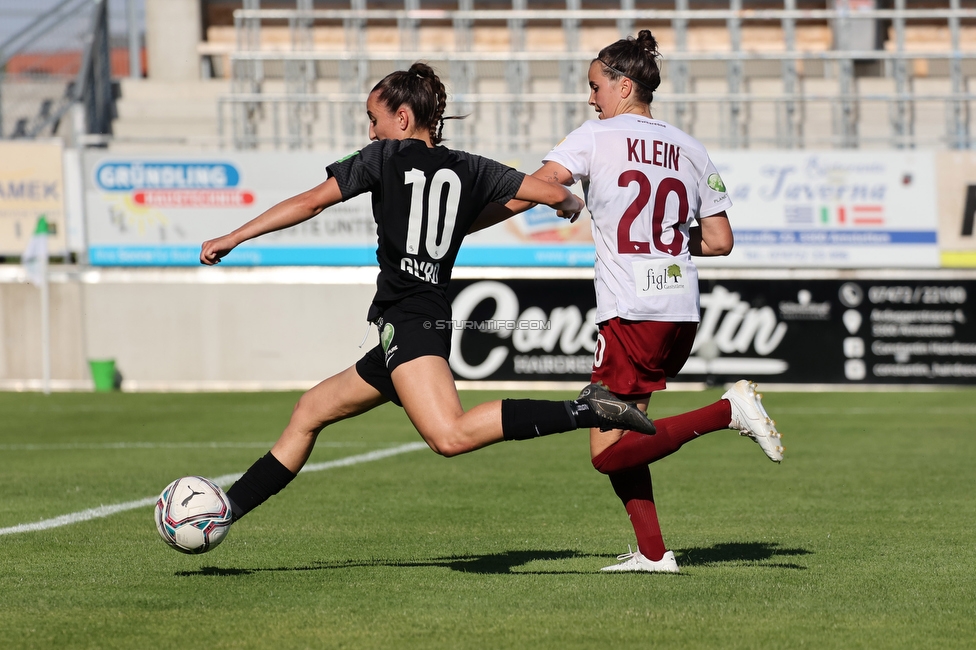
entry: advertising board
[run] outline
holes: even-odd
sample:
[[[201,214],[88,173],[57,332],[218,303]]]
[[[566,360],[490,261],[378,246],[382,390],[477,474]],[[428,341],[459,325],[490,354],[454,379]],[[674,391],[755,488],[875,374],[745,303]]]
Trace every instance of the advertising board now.
[[[735,203],[729,214],[737,240],[731,256],[701,260],[702,267],[795,268],[937,268],[940,264],[936,215],[934,154],[930,152],[883,152],[733,151],[712,154]],[[343,156],[341,152],[216,152],[175,157],[98,154],[85,155],[87,229],[90,261],[94,265],[196,265],[200,243],[238,227],[272,205],[324,181],[326,165]],[[224,261],[232,265],[370,265],[375,263],[375,231],[367,195],[333,207],[304,224],[246,243]],[[544,206],[468,237],[458,257],[459,266],[587,267],[593,264],[594,253],[587,214],[572,225]],[[544,153],[493,156],[523,171],[536,170]]]
[[[937,153],[938,184],[937,188],[939,227],[939,236],[942,266],[949,268],[976,267],[976,235],[974,235],[974,221],[976,221],[976,153],[967,151],[947,151]]]
[[[736,151],[711,154],[734,203],[729,213],[735,236],[735,249],[728,258],[702,259],[700,267],[806,268],[938,268],[940,264],[937,221],[935,211],[935,156],[933,152],[871,151]]]
[[[678,376],[678,381],[721,383],[747,378],[764,382],[810,384],[976,384],[976,325],[972,303],[976,298],[976,280],[754,279],[714,279],[701,281],[701,322],[692,355]],[[598,341],[592,280],[454,280],[451,287],[454,331],[450,363],[457,379],[492,381],[573,381],[587,384]]]
[[[60,140],[42,141],[4,140],[0,142],[0,256],[19,256],[23,254],[34,231],[39,217],[45,215],[49,228],[49,238],[48,248],[51,255],[60,255],[66,252],[64,210],[64,186],[62,168],[62,146]]]

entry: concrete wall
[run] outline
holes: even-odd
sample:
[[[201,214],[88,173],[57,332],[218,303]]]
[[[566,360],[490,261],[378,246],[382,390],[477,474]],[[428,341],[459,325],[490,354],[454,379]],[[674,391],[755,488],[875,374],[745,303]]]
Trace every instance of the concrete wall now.
[[[145,0],[146,25],[147,74],[150,79],[158,81],[188,81],[200,79],[200,60],[197,50],[202,34],[200,0]]]
[[[57,270],[51,276],[52,387],[56,390],[88,390],[92,386],[87,359],[113,358],[124,378],[124,390],[210,390],[262,388],[305,388],[355,363],[377,341],[375,327],[363,348],[358,347],[367,329],[365,317],[374,289],[375,270],[309,269],[274,270],[222,269],[168,269],[164,272],[151,270]],[[40,290],[24,282],[21,268],[6,267],[0,276],[0,390],[38,390],[41,384]]]

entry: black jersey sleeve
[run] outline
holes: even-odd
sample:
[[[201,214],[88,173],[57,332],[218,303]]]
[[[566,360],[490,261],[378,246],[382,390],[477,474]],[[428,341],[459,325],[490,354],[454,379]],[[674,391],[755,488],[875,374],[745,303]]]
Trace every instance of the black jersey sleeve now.
[[[479,185],[485,190],[484,201],[505,204],[516,196],[526,174],[492,159],[472,154],[465,154],[469,159],[472,171],[479,180]]]
[[[386,140],[379,140],[354,153],[327,166],[328,176],[336,178],[343,200],[347,200],[357,195],[377,189],[380,183],[383,164],[396,150],[396,141]]]

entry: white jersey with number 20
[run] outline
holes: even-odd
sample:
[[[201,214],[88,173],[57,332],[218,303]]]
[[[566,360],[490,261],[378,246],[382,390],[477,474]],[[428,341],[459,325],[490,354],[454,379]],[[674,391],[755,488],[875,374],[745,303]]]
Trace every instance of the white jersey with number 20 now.
[[[613,318],[682,322],[699,322],[698,274],[688,249],[689,230],[699,219],[719,214],[732,205],[725,187],[702,143],[666,122],[632,114],[623,114],[609,119],[588,121],[567,136],[545,157],[569,170],[576,181],[583,180],[596,250],[595,278],[597,302],[597,323]]]

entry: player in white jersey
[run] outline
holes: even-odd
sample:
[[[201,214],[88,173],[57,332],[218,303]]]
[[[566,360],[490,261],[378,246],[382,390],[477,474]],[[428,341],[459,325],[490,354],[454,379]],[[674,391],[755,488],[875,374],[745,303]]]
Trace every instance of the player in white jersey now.
[[[666,387],[666,378],[675,376],[690,355],[699,319],[698,275],[691,256],[727,255],[732,250],[733,238],[726,211],[732,205],[720,176],[701,143],[675,127],[652,117],[650,104],[660,81],[656,40],[647,29],[634,38],[622,39],[604,48],[589,67],[590,102],[601,119],[583,124],[553,149],[534,176],[565,185],[583,181],[596,249],[595,280],[599,329],[592,381],[605,383],[611,392],[646,409],[650,394]],[[678,572],[677,561],[664,544],[653,498],[648,464],[676,451],[686,442],[708,432],[733,428],[759,442],[767,456],[778,463],[783,457],[780,436],[765,411],[753,383],[742,380],[733,386],[718,402],[692,412],[656,420],[656,435],[591,429],[591,455],[594,467],[610,476],[613,487],[628,511],[638,539],[638,551],[620,556],[621,563],[604,568],[608,571]],[[517,212],[526,206],[513,202],[506,206]]]
[[[709,233],[722,253],[731,248],[731,231],[724,211],[732,205],[718,174],[701,143],[675,127],[643,115],[626,113],[596,121],[588,121],[568,136],[546,157],[550,169],[557,165],[575,181],[585,179],[596,203],[590,206],[596,255],[595,278],[597,297],[597,323],[616,317],[630,320],[699,321],[697,271],[689,252],[690,230],[697,218],[720,217],[707,223]]]

